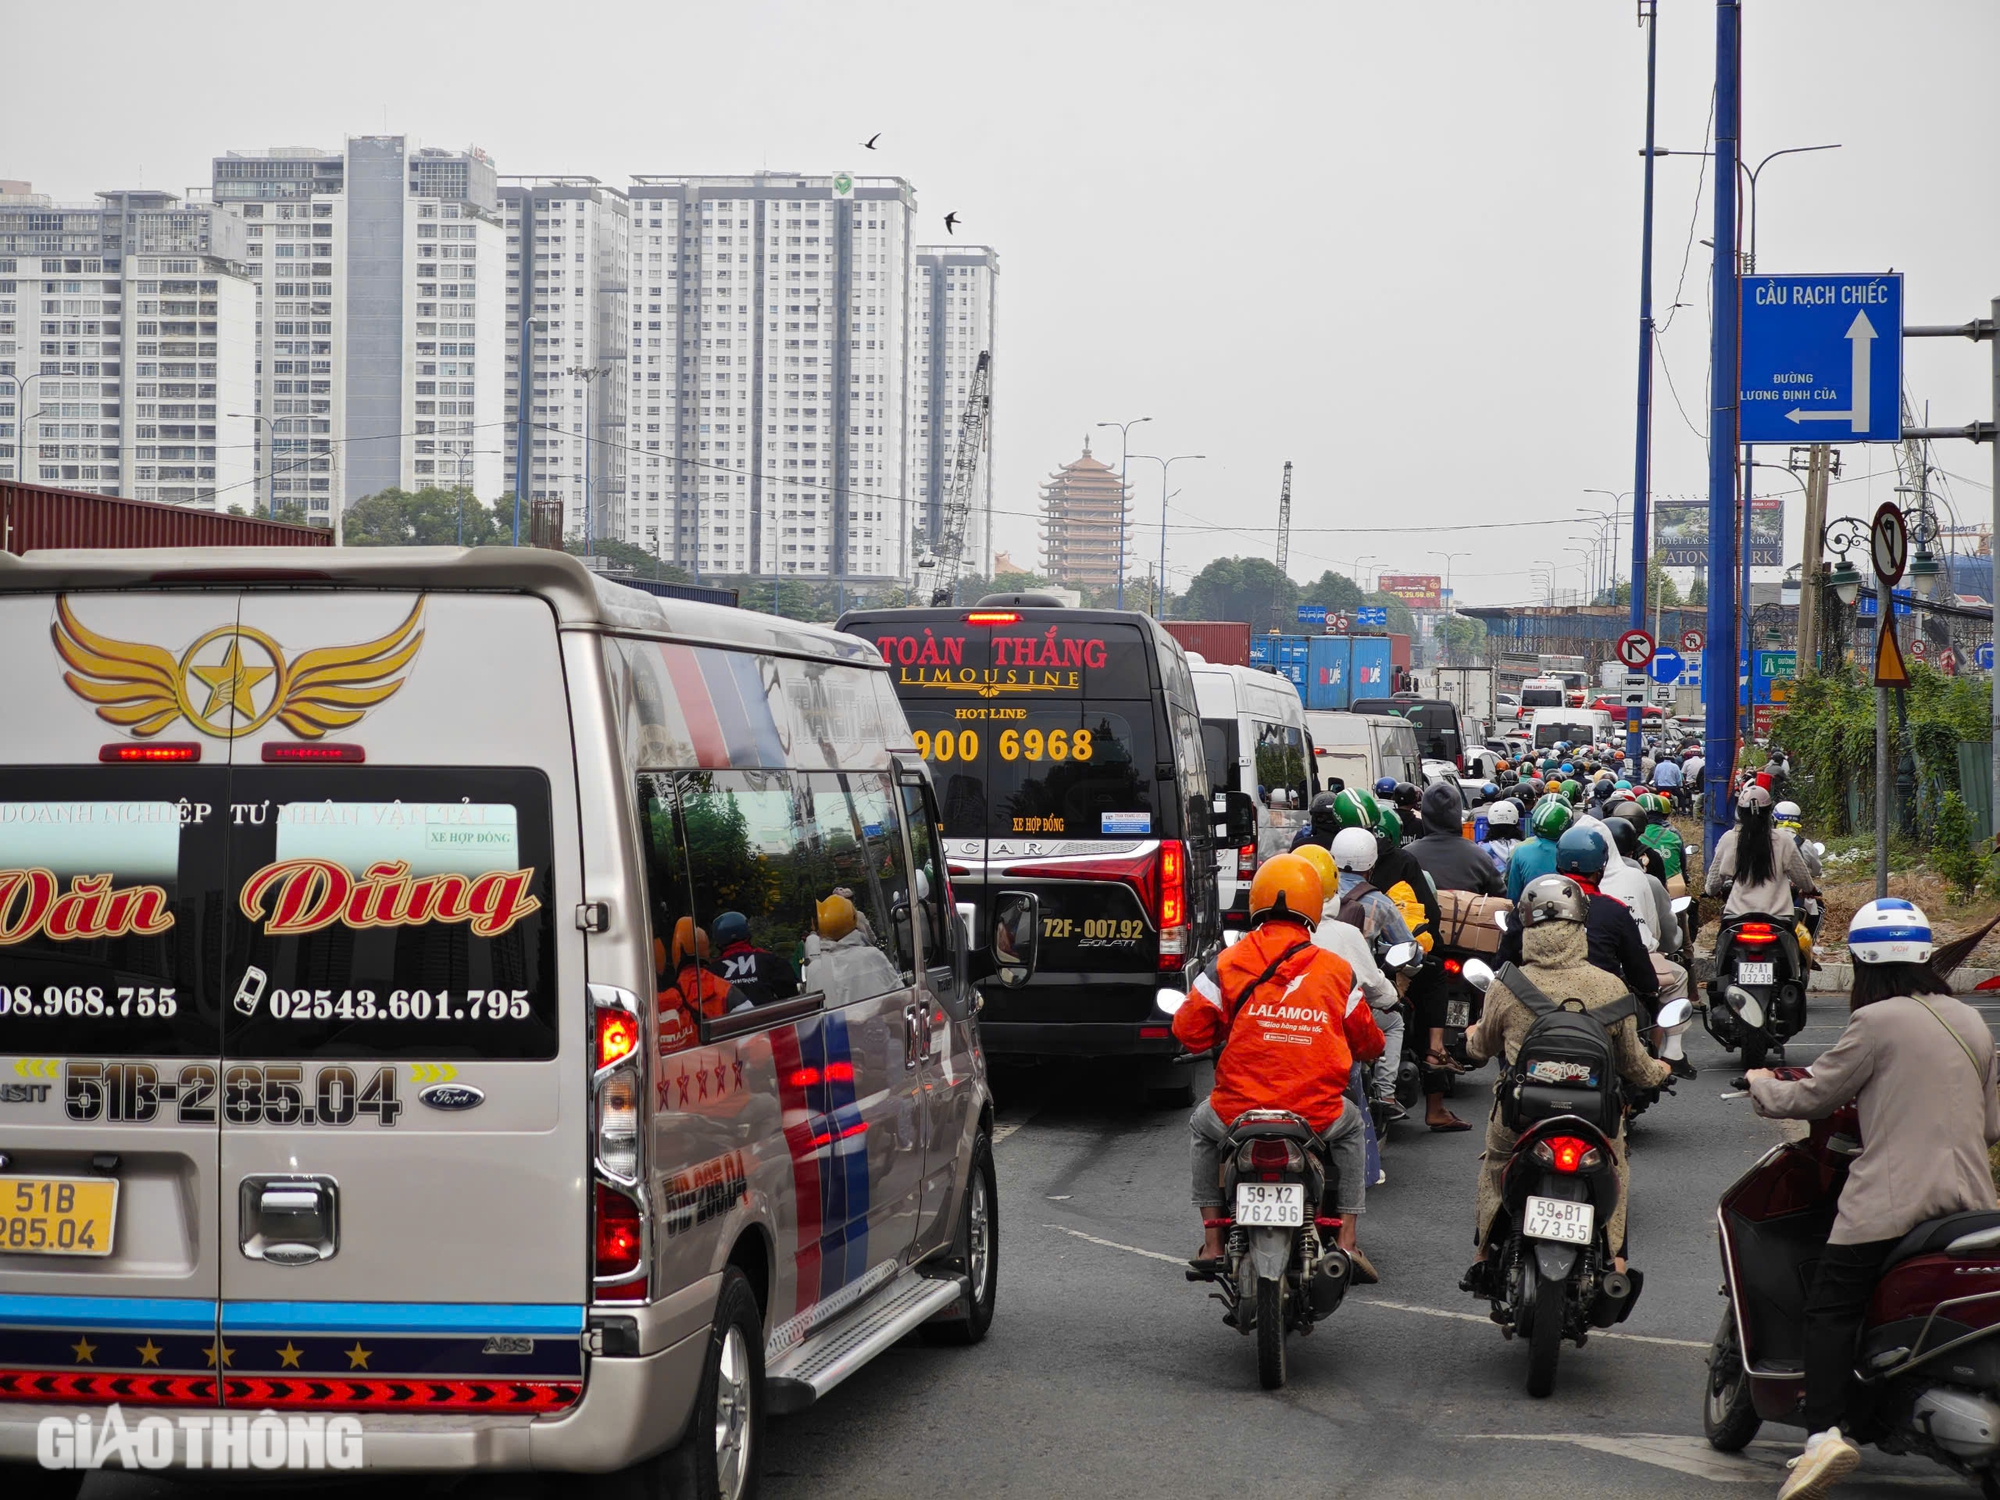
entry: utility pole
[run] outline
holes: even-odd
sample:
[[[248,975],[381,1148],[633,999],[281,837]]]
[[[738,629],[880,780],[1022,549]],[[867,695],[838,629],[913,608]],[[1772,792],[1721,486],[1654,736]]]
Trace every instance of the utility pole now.
[[[1825,525],[1831,454],[1830,444],[1814,444],[1810,446],[1805,496],[1805,515],[1797,641],[1798,668],[1801,674],[1819,670],[1822,549],[1821,535]]]
[[[1645,626],[1648,539],[1653,342],[1652,279],[1658,0],[1638,0],[1639,19],[1647,28],[1647,81],[1637,399],[1633,506],[1634,516],[1629,624],[1636,629]],[[1643,708],[1627,708],[1626,754],[1636,768],[1640,758]]]
[[[1709,430],[1709,586],[1703,671],[1708,688],[1704,738],[1706,830],[1705,848],[1709,855],[1734,816],[1728,798],[1736,738],[1737,662],[1734,540],[1738,419],[1739,276],[1737,259],[1736,186],[1740,132],[1741,0],[1716,0],[1716,110],[1712,280],[1711,407]]]
[[[1283,576],[1288,570],[1289,535],[1291,520],[1291,487],[1293,463],[1287,459],[1284,466],[1279,507],[1277,542],[1275,563],[1278,571]]]

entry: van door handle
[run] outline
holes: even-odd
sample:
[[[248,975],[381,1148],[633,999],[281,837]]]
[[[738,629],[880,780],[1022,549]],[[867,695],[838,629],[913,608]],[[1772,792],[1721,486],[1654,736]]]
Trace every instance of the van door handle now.
[[[337,1252],[339,1237],[339,1192],[337,1182],[328,1176],[260,1175],[243,1177],[239,1192],[239,1245],[244,1257],[278,1265],[301,1266],[331,1258]]]
[[[925,1006],[907,1006],[904,1012],[906,1043],[906,1069],[915,1069],[926,1054],[926,1035]]]

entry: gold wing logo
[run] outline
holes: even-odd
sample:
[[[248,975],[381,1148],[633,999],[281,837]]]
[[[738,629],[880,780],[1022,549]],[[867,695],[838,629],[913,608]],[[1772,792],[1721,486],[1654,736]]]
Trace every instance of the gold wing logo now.
[[[209,736],[231,740],[254,732],[275,718],[299,738],[311,740],[350,726],[399,690],[423,639],[421,598],[397,629],[372,642],[307,650],[289,662],[280,644],[263,631],[238,624],[219,626],[199,638],[178,657],[158,646],[114,640],[84,627],[65,597],[60,599],[51,632],[58,653],[69,668],[64,682],[106,721],[142,739],[156,735],[181,718]]]

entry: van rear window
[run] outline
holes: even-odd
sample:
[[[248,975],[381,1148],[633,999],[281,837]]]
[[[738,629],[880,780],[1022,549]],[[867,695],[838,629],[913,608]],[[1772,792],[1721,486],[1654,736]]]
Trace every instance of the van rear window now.
[[[931,764],[946,836],[964,838],[1038,836],[1071,839],[1176,836],[1155,796],[1152,704],[1146,702],[1042,704],[1033,707],[943,706],[920,700],[904,705],[918,750]]]

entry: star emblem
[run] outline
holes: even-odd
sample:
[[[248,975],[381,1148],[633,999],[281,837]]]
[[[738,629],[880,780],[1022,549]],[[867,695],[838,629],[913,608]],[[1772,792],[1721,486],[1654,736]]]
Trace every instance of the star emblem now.
[[[94,1363],[94,1356],[97,1346],[93,1345],[88,1341],[87,1336],[80,1336],[79,1342],[71,1347],[77,1363]]]
[[[723,1095],[727,1075],[719,1058],[714,1074],[717,1094],[718,1098]]]
[[[300,1368],[300,1361],[303,1351],[295,1347],[288,1338],[287,1345],[277,1351],[281,1361],[281,1367],[292,1368]]]
[[[732,1061],[733,1079],[733,1087],[739,1090],[744,1087],[743,1072],[744,1063],[739,1059]]]
[[[691,1081],[690,1077],[684,1070],[675,1077],[678,1084],[678,1103],[684,1105],[689,1102]]]
[[[235,1352],[219,1341],[204,1348],[207,1364],[212,1368],[216,1366],[219,1350],[222,1367],[228,1368]]]
[[[708,1073],[704,1070],[693,1075],[699,1099],[706,1100],[708,1096]]]
[[[363,1369],[368,1369],[368,1360],[371,1356],[372,1351],[367,1351],[358,1341],[352,1350],[345,1351],[350,1362],[350,1369],[358,1368]]]
[[[143,1365],[157,1366],[159,1362],[159,1356],[163,1352],[162,1348],[153,1344],[149,1336],[147,1341],[136,1349]]]
[[[273,668],[248,666],[243,660],[240,637],[231,636],[227,653],[221,662],[209,666],[193,665],[188,670],[210,688],[210,695],[202,717],[212,720],[219,709],[228,706],[246,717],[254,717],[256,712],[252,698],[252,690],[273,672]]]

